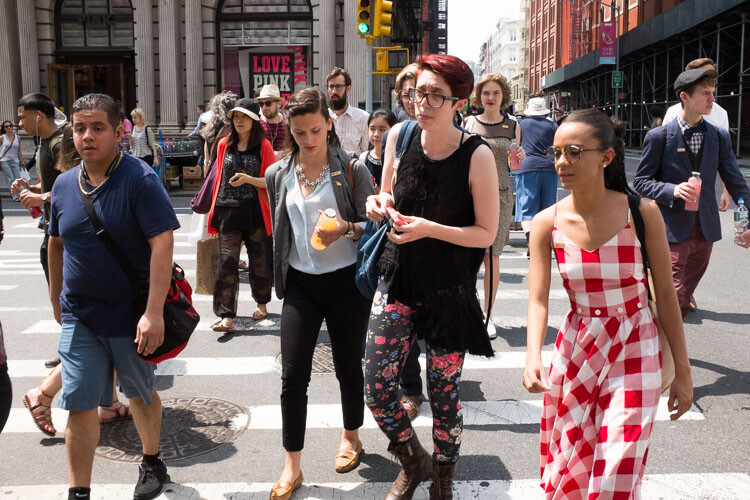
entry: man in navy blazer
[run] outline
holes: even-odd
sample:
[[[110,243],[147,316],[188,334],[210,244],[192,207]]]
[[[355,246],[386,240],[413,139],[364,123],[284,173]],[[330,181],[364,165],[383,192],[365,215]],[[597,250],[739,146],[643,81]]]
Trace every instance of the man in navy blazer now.
[[[735,202],[740,198],[750,201],[750,190],[738,167],[727,131],[714,127],[702,118],[711,112],[714,99],[716,72],[710,69],[693,69],[680,73],[673,87],[682,103],[682,113],[676,120],[648,132],[645,138],[642,156],[634,181],[634,187],[638,193],[657,202],[664,218],[671,253],[673,278],[683,318],[688,313],[690,298],[707,268],[713,243],[721,239],[720,221],[715,193],[717,171]],[[699,172],[704,188],[699,195],[695,187],[687,182],[692,172]],[[685,210],[685,200],[693,201],[699,196],[698,212]],[[750,247],[750,230],[744,233],[747,243],[744,248]]]

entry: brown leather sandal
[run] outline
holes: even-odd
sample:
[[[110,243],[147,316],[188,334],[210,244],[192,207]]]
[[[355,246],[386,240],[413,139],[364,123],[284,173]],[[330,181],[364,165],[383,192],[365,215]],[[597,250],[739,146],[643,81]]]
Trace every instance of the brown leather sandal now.
[[[112,412],[116,415],[111,418],[102,418],[101,413],[97,413],[99,418],[100,423],[106,424],[126,419],[131,419],[132,415],[129,406],[124,404],[119,401],[115,401],[112,406],[107,407],[103,406],[99,408],[99,412],[103,410],[107,412]]]
[[[42,396],[49,398],[49,404],[44,404],[41,400],[37,405],[32,406],[28,393],[23,396],[23,400],[24,406],[28,409],[33,420],[37,428],[44,434],[51,437],[55,436],[57,431],[52,423],[51,414],[51,405],[54,397],[48,394],[40,387],[36,388],[41,392]],[[43,411],[35,411],[39,409]]]

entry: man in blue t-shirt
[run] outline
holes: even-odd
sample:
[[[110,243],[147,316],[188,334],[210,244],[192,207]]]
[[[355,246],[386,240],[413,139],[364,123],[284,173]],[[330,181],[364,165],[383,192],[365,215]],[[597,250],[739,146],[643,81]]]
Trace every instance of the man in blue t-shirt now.
[[[162,407],[154,385],[156,365],[143,361],[137,354],[151,354],[164,340],[163,308],[171,278],[173,242],[173,232],[179,225],[166,191],[152,169],[142,161],[117,151],[122,132],[117,105],[108,95],[90,94],[76,100],[72,109],[73,137],[76,149],[84,161],[80,165],[60,175],[53,188],[49,232],[50,294],[55,317],[63,325],[58,350],[62,363],[62,388],[58,406],[70,411],[66,435],[70,481],[69,498],[89,498],[93,458],[99,439],[98,405],[112,405],[112,364],[117,372],[120,389],[129,399],[137,430],[143,445],[143,460],[133,499],[155,499],[168,478],[165,464],[158,458]],[[81,199],[82,193],[90,198],[99,219],[142,278],[149,279],[149,294],[145,313],[137,319],[133,307],[134,289],[126,275],[96,234]]]

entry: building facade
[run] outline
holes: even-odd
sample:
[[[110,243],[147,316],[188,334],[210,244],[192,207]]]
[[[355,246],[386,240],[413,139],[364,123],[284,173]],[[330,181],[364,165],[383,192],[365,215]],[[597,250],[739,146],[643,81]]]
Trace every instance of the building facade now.
[[[501,74],[507,79],[512,91],[511,102],[516,112],[523,109],[523,103],[526,97],[528,85],[528,74],[526,62],[526,24],[525,15],[520,18],[501,18],[488,39],[480,48],[477,67],[477,77],[487,74]]]
[[[42,92],[51,96],[65,113],[76,98],[91,92],[102,92],[116,97],[126,115],[135,107],[143,107],[149,123],[156,124],[167,133],[176,135],[192,129],[197,119],[196,105],[206,103],[218,90],[227,89],[241,96],[254,96],[266,83],[275,83],[285,95],[310,85],[324,86],[327,73],[335,66],[347,67],[353,79],[350,101],[355,105],[364,99],[367,46],[357,33],[355,0],[3,0],[0,4],[0,41],[7,50],[0,51],[0,64],[8,71],[0,83],[0,117],[15,119],[17,98],[29,92]],[[411,37],[421,40],[426,30],[431,30],[430,44],[437,49],[443,44],[447,18],[445,0],[412,0],[399,3],[432,24]],[[393,77],[376,75],[373,79],[374,99],[390,106]],[[422,44],[413,44],[412,59],[421,50]],[[391,45],[387,37],[378,45]]]
[[[562,1],[561,6],[571,9],[567,24],[562,30],[566,34],[569,47],[559,68],[540,76],[539,85],[553,108],[563,112],[573,109],[594,107],[624,119],[628,125],[627,144],[634,147],[641,145],[652,116],[663,116],[668,107],[679,101],[673,90],[673,81],[690,60],[707,57],[716,60],[719,76],[716,91],[717,102],[728,112],[732,141],[737,155],[750,153],[750,100],[744,97],[750,90],[750,79],[747,75],[750,64],[750,0],[664,0],[660,1],[628,0],[612,0],[619,10],[611,9],[590,0]],[[623,88],[613,88],[613,64],[599,64],[599,40],[601,23],[614,20],[619,31],[620,69],[623,74]]]

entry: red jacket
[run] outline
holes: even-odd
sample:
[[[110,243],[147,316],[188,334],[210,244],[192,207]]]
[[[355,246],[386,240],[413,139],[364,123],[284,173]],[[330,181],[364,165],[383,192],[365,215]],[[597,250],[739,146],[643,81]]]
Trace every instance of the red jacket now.
[[[218,147],[216,165],[217,170],[213,190],[212,201],[211,208],[208,215],[207,232],[210,234],[218,234],[218,229],[211,226],[211,222],[220,185],[222,181],[223,168],[223,164],[227,148],[228,138],[225,137],[219,141]],[[259,193],[258,197],[267,235],[271,236],[272,232],[271,214],[268,202],[268,195],[265,188],[257,188]],[[260,178],[263,178],[267,167],[275,162],[275,156],[273,148],[270,142],[265,138],[261,145],[261,163]]]

